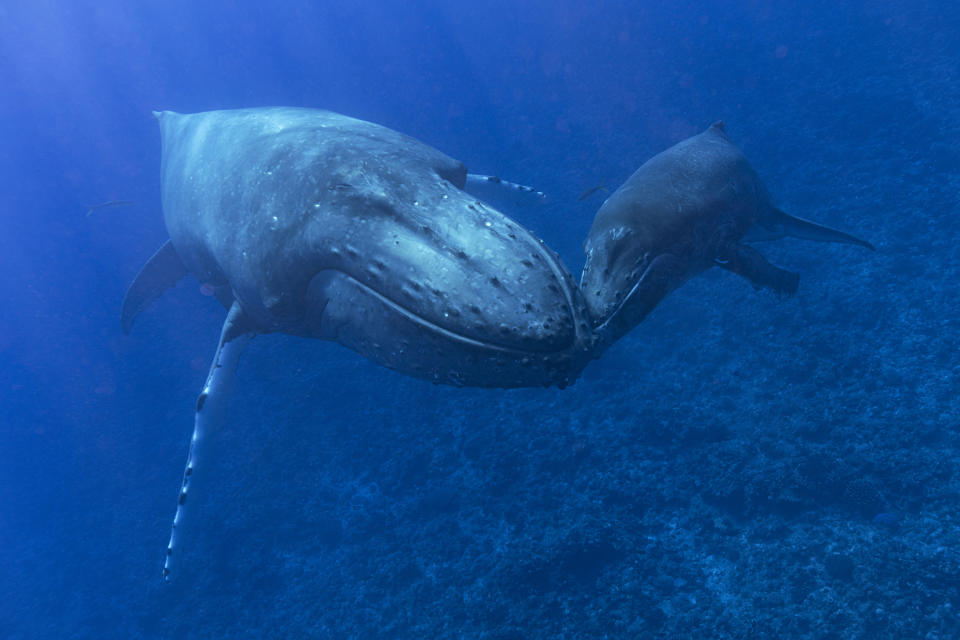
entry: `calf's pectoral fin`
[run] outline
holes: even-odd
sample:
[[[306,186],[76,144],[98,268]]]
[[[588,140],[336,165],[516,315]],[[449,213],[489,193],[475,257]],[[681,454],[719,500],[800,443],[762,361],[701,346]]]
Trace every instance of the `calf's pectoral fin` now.
[[[783,294],[792,294],[797,291],[799,280],[799,274],[782,269],[773,265],[756,250],[749,246],[738,244],[731,244],[722,248],[715,261],[716,264],[747,279],[758,287],[766,287]]]
[[[150,305],[168,289],[176,285],[179,280],[188,274],[187,268],[183,263],[168,239],[161,247],[146,263],[127,290],[122,307],[121,320],[124,333],[129,333],[136,316]]]

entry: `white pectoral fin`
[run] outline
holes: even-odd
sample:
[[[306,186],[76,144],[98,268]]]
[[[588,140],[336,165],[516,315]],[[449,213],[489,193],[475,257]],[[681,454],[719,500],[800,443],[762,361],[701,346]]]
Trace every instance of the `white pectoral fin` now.
[[[129,333],[136,316],[156,300],[168,289],[176,285],[179,280],[188,274],[188,271],[168,239],[148,261],[138,274],[126,292],[122,307],[121,320],[124,333]]]
[[[546,202],[546,195],[542,192],[528,186],[504,180],[496,176],[476,174],[467,174],[464,190],[483,201],[494,206],[504,203],[515,206],[526,207],[538,206]]]
[[[167,550],[163,571],[164,580],[170,582],[175,563],[174,558],[182,554],[184,527],[195,511],[195,507],[189,501],[197,491],[197,479],[203,477],[202,473],[198,475],[196,466],[199,458],[209,450],[209,435],[226,421],[228,400],[231,393],[240,356],[244,348],[254,334],[251,330],[251,323],[238,304],[234,302],[229,311],[221,332],[220,340],[204,386],[197,400],[194,427]]]

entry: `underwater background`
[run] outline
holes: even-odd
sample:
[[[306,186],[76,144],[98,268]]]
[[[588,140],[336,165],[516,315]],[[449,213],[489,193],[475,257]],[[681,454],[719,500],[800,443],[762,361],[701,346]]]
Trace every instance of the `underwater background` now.
[[[960,637],[960,301],[960,250],[960,4],[944,1],[669,2],[481,1],[336,2],[4,0],[0,13],[0,638],[55,638],[949,638]],[[782,299],[717,268],[685,284],[566,389],[501,390],[440,388],[379,367],[338,345],[277,335],[257,337],[242,358],[229,420],[200,469],[207,479],[178,580],[166,586],[160,572],[193,421],[193,408],[216,344],[224,310],[189,277],[142,315],[129,337],[120,331],[119,312],[125,289],[166,235],[159,203],[159,132],[150,110],[196,111],[270,105],[322,107],[392,127],[440,149],[475,170],[532,185],[550,196],[541,208],[504,210],[546,241],[579,277],[583,240],[605,193],[578,202],[581,192],[602,184],[614,190],[648,157],[722,119],[784,211],[866,237],[878,251],[784,239],[761,247],[771,262],[802,274],[799,293]],[[130,206],[86,209],[109,200],[131,200]]]

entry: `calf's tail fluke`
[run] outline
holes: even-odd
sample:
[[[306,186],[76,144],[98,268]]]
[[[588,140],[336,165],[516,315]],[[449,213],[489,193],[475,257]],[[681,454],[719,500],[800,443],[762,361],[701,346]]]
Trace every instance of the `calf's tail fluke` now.
[[[783,237],[792,237],[822,242],[852,244],[875,250],[875,248],[870,242],[846,232],[790,215],[778,209],[774,209],[767,218],[758,222],[757,226],[749,232],[746,241],[757,240],[775,239]]]

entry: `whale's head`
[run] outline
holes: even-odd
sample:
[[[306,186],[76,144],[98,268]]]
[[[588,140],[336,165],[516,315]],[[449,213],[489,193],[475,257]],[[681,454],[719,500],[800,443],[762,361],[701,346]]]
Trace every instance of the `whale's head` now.
[[[399,163],[397,157],[371,168],[368,154],[365,166],[341,166],[327,191],[323,211],[305,227],[304,262],[323,254],[323,267],[314,274],[308,287],[303,332],[344,344],[375,361],[402,372],[446,384],[505,387],[554,384],[563,386],[572,381],[588,360],[592,337],[588,313],[577,285],[555,253],[524,227],[463,191],[463,166],[443,160],[430,163]]]
[[[587,309],[577,285],[558,257],[535,236],[508,217],[463,191],[467,172],[461,163],[418,141],[378,125],[327,112],[297,109],[257,109],[160,118],[164,131],[164,205],[171,238],[188,267],[212,281],[227,281],[246,313],[265,329],[337,341],[374,361],[407,374],[446,384],[503,387],[569,384],[590,358],[593,337]]]

